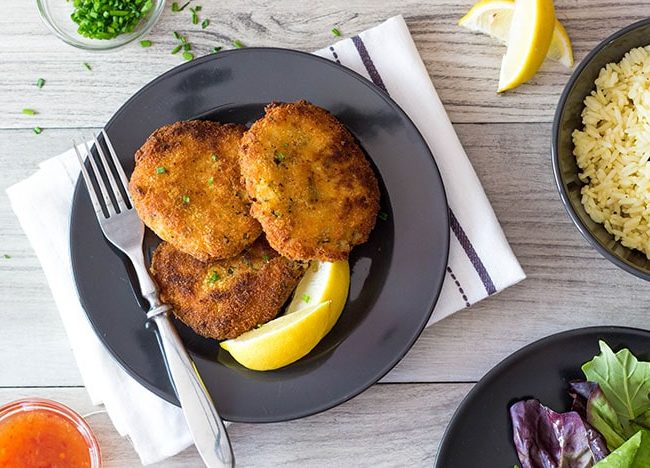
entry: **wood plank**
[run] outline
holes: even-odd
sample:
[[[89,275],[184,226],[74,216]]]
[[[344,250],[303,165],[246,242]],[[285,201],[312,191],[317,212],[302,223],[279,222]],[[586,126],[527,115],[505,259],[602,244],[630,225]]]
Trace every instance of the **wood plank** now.
[[[205,2],[201,16],[212,20],[206,31],[191,25],[188,12],[171,13],[168,6],[161,19],[149,35],[154,44],[146,50],[135,44],[115,53],[100,54],[80,51],[59,42],[41,22],[34,3],[20,1],[0,17],[3,45],[0,55],[4,79],[0,81],[0,100],[3,104],[3,112],[0,116],[0,128],[63,127],[102,126],[122,103],[139,88],[165,71],[182,62],[181,57],[169,54],[175,43],[171,32],[176,30],[187,35],[198,57],[217,45],[229,47],[231,39],[238,39],[249,46],[276,46],[311,51],[335,41],[329,30],[336,25],[346,37],[362,31],[394,15],[404,14],[434,83],[454,122],[550,122],[558,97],[570,73],[556,63],[546,63],[533,82],[503,96],[495,95],[503,48],[489,38],[463,30],[455,23],[469,8],[474,0],[424,2],[409,0],[401,2],[318,0],[310,2],[286,0],[282,2]],[[563,20],[575,46],[576,59],[581,60],[591,48],[614,31],[648,15],[650,6],[641,0],[621,0],[615,4],[608,0],[557,0],[556,5],[558,17]],[[24,107],[35,108],[40,114],[33,117],[20,114]],[[37,89],[33,84],[39,76],[47,80],[44,89]],[[83,61],[93,65],[91,73],[83,67]]]
[[[550,135],[550,125],[460,124],[457,129],[514,250],[529,278],[524,282],[449,318],[426,331],[408,355],[383,381],[390,382],[476,381],[490,368],[507,355],[524,345],[554,332],[583,326],[612,324],[647,327],[646,283],[618,269],[598,255],[581,237],[564,212],[552,180],[548,148]],[[26,130],[0,130],[0,230],[0,308],[4,318],[0,333],[0,362],[4,363],[0,377],[0,386],[51,385],[81,385],[80,379],[42,272],[8,205],[4,191],[8,185],[29,175],[44,157],[65,149],[71,139],[83,133],[79,130],[52,130],[37,136]],[[25,340],[27,323],[31,340]],[[3,253],[11,254],[11,259],[2,258]]]
[[[358,397],[327,412],[300,420],[273,424],[232,424],[229,431],[239,466],[407,466],[433,466],[440,440],[454,410],[472,386],[468,384],[391,384],[374,386]],[[88,419],[100,442],[106,468],[117,467],[139,466],[137,455],[128,442],[117,434],[106,414],[97,414]],[[19,398],[36,396],[60,401],[83,415],[96,410],[90,403],[84,388],[1,388],[0,393],[0,404]],[[193,447],[166,461],[150,466],[172,468],[201,466],[199,456]]]

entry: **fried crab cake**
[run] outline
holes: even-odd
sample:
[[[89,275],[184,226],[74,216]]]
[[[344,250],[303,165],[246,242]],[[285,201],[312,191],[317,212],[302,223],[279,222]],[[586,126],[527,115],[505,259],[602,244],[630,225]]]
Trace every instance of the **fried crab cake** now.
[[[305,270],[304,264],[286,259],[273,250],[264,239],[260,238],[242,253],[232,258],[206,262],[202,262],[178,250],[168,243],[162,242],[156,250],[152,260],[151,271],[160,289],[161,300],[173,306],[176,316],[200,335],[220,340],[234,338],[274,318],[297,285]]]
[[[247,192],[252,201],[251,213],[261,224],[271,246],[285,257],[295,260],[337,261],[346,259],[354,246],[365,242],[374,226],[379,206],[378,182],[368,161],[348,130],[330,113],[305,101],[292,103],[272,104],[266,107],[266,115],[253,124],[242,140],[240,165]]]
[[[261,232],[260,224],[250,216],[250,204],[241,180],[238,159],[239,142],[246,129],[244,126],[195,120],[178,122],[160,128],[153,133],[135,155],[136,165],[129,184],[129,190],[138,214],[145,224],[161,238],[182,251],[202,260],[232,257],[254,242]]]

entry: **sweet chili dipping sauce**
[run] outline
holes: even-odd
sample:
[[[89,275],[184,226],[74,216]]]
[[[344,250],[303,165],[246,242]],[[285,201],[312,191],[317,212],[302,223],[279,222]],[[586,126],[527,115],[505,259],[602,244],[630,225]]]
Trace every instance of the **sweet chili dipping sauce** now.
[[[101,464],[99,448],[96,439],[87,423],[77,414],[63,405],[49,400],[29,399],[12,402],[0,408],[0,468],[99,468]]]

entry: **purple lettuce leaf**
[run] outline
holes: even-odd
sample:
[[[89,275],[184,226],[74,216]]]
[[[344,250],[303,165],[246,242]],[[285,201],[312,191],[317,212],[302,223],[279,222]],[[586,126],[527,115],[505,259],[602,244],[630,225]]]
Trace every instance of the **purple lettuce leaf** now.
[[[600,434],[596,431],[575,411],[571,411],[564,413],[558,413],[543,405],[538,400],[528,400],[518,402],[511,406],[510,413],[513,425],[514,441],[522,468],[590,468],[609,453],[604,440]]]
[[[613,451],[620,446],[630,437],[638,431],[638,428],[632,427],[629,423],[623,426],[615,411],[608,401],[597,383],[585,381],[575,381],[570,383],[569,395],[573,398],[572,409],[580,414],[583,419],[603,436],[607,444],[608,450]]]

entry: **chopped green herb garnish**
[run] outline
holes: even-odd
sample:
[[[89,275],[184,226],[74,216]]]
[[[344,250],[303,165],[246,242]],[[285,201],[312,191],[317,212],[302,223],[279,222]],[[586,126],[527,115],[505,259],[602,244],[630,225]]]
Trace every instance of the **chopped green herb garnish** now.
[[[210,177],[208,180],[208,184],[210,185],[214,185],[214,177]]]
[[[43,87],[45,83],[45,80],[43,78],[39,78],[36,82],[36,85],[39,89]]]
[[[276,164],[279,164],[284,161],[286,157],[284,153],[277,151],[276,151],[275,155],[274,160]]]
[[[209,25],[210,24],[210,20],[205,18],[201,24],[202,29],[206,29]]]
[[[10,259],[12,257],[10,256],[11,255],[5,254],[2,256],[6,259]]]
[[[92,69],[91,65],[85,62],[83,64],[87,70],[92,71]]]
[[[211,153],[211,160],[216,162],[217,161],[219,160],[219,156],[218,155],[213,153],[212,155]]]
[[[185,36],[181,36],[180,39],[181,44],[186,44],[187,42],[187,40]]]
[[[265,263],[267,263],[271,260],[270,259],[269,255],[263,255],[263,257],[262,257]]]
[[[43,130],[42,129],[41,127],[34,127],[33,130],[35,134],[41,134]]]
[[[335,27],[331,29],[331,32],[334,36],[339,37],[342,35],[339,29]]]
[[[178,40],[181,40],[182,36],[176,31],[173,32],[174,37]]]
[[[216,53],[222,50],[223,47],[217,46],[218,47],[214,47],[211,51],[212,53]]]
[[[191,53],[187,51],[185,51],[182,55],[185,60],[192,60],[194,57],[195,56]]]
[[[152,41],[148,40],[141,40],[140,43],[141,47],[146,48],[151,47],[152,43]]]
[[[21,110],[23,114],[32,116],[37,114],[38,113],[34,110],[29,108],[25,108]]]
[[[311,299],[311,297],[307,294],[303,294],[302,299],[305,303],[309,303]]]
[[[182,49],[182,45],[180,45],[176,46],[173,50],[172,48],[171,54],[176,54]]]
[[[190,197],[187,195],[183,195],[182,200],[184,204],[189,204],[190,202]]]
[[[199,17],[197,11],[199,11],[195,8],[190,8],[190,10],[192,14],[192,24],[198,24],[199,20]]]
[[[163,174],[167,172],[166,168],[162,166],[156,168],[156,173],[159,174]]]
[[[246,47],[240,40],[236,39],[232,41],[232,45],[236,48],[244,48]]]
[[[172,5],[172,12],[179,12],[184,10],[190,3],[190,1],[186,2],[186,3],[179,7],[178,4],[179,3],[174,2]]]
[[[377,216],[380,220],[385,221],[388,219],[388,215],[386,212],[380,211]]]
[[[74,0],[73,4],[75,8],[70,18],[77,24],[77,32],[85,37],[104,40],[113,38],[121,34],[132,32],[140,22],[154,6],[153,0]]]
[[[190,43],[185,43],[183,46],[183,48],[186,52],[187,51],[191,50],[192,47]]]
[[[213,271],[208,278],[208,282],[212,284],[220,280],[220,275],[215,271]]]
[[[195,7],[195,11],[197,11],[198,12],[202,10],[202,6],[199,5]]]

